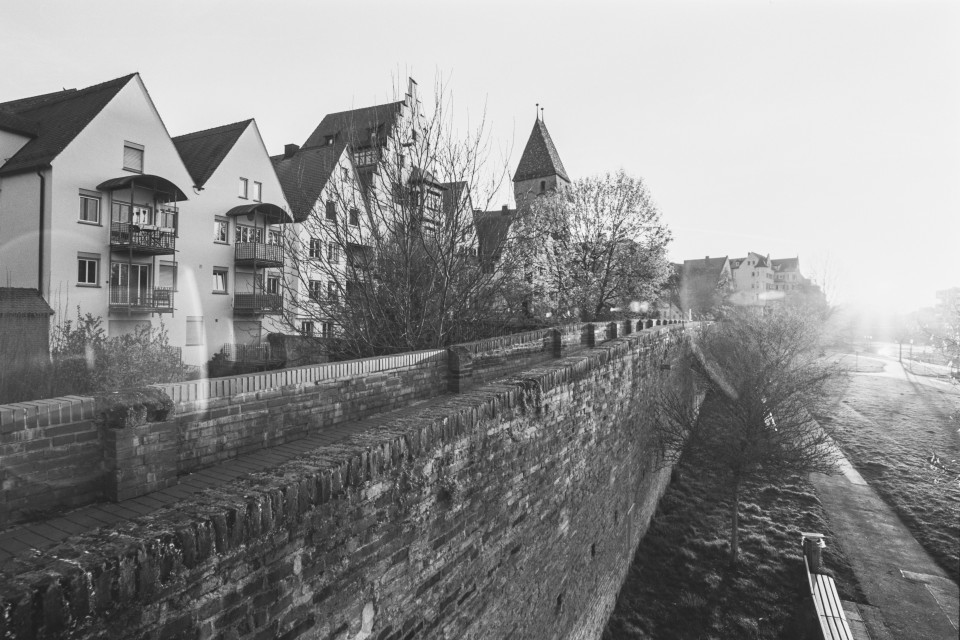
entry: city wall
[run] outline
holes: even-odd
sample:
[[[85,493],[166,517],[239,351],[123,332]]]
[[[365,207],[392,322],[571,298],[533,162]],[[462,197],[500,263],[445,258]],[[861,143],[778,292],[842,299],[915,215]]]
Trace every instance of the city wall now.
[[[102,468],[86,481],[88,499],[121,498],[174,482],[177,475],[248,451],[448,390],[454,391],[421,412],[381,424],[341,444],[320,448],[269,473],[257,473],[127,524],[73,537],[45,556],[19,559],[0,576],[0,637],[291,638],[379,638],[599,637],[634,550],[668,481],[650,441],[651,401],[662,386],[675,383],[671,364],[681,354],[689,329],[681,326],[638,331],[636,320],[607,325],[580,325],[436,351],[336,364],[154,388],[128,406],[117,400],[80,399],[78,413],[50,401],[47,412],[0,408],[6,435],[33,430],[48,440],[71,434],[74,456],[92,463],[98,449]],[[496,373],[519,366],[526,370],[492,383]],[[59,426],[79,427],[75,433],[48,433]]]

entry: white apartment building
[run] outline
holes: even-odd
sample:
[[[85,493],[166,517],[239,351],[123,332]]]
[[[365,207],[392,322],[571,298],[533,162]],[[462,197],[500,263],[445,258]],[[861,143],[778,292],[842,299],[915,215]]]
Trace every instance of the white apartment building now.
[[[172,140],[138,73],[83,89],[62,91],[0,104],[0,275],[8,286],[37,288],[56,313],[52,322],[75,318],[76,310],[101,317],[109,335],[121,335],[147,324],[164,326],[187,364],[202,365],[225,344],[258,340],[263,336],[260,318],[269,298],[243,298],[269,289],[270,268],[280,267],[270,243],[268,225],[289,220],[283,193],[253,120]]]

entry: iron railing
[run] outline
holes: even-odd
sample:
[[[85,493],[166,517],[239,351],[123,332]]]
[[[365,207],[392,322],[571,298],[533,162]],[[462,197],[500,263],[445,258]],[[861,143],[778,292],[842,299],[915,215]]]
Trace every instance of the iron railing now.
[[[237,242],[235,245],[235,261],[238,262],[250,263],[255,262],[265,265],[273,265],[278,266],[283,264],[284,254],[282,247],[278,245],[255,242]]]
[[[227,362],[247,363],[270,363],[281,362],[285,360],[285,349],[281,346],[275,347],[269,343],[255,344],[239,344],[230,343],[222,345],[221,352]]]
[[[115,247],[129,248],[134,250],[156,254],[171,254],[175,252],[176,235],[174,231],[168,230],[150,225],[139,225],[122,222],[111,222],[111,229],[110,244]]]
[[[282,296],[279,294],[263,293],[234,293],[234,312],[259,313],[278,313],[282,311]]]
[[[173,290],[168,287],[138,288],[118,286],[111,286],[109,303],[111,307],[118,307],[144,311],[167,312],[173,312]]]

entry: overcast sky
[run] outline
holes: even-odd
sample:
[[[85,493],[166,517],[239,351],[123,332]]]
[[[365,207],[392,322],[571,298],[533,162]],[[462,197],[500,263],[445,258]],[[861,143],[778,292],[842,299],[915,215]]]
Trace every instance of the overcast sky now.
[[[545,121],[572,178],[620,169],[644,178],[674,233],[670,259],[747,255],[748,250],[777,257],[799,256],[804,272],[817,271],[843,299],[895,310],[933,303],[934,292],[960,283],[960,2],[785,2],[778,0],[747,2],[350,2],[217,0],[6,2],[0,17],[0,101],[105,81],[135,71],[140,72],[172,136],[255,117],[271,153],[279,153],[286,142],[302,143],[325,113],[390,101],[407,74],[417,78],[427,103],[437,76],[444,77],[459,115],[477,120],[485,111],[494,141],[514,169],[533,123],[536,103],[545,106]]]

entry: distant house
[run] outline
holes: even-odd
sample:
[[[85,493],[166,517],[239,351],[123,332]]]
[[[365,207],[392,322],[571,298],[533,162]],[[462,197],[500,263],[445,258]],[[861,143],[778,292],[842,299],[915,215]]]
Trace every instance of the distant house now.
[[[712,316],[722,304],[732,288],[732,279],[731,262],[726,256],[713,258],[707,256],[703,259],[685,260],[680,268],[679,287],[679,305],[684,315],[695,319]]]

